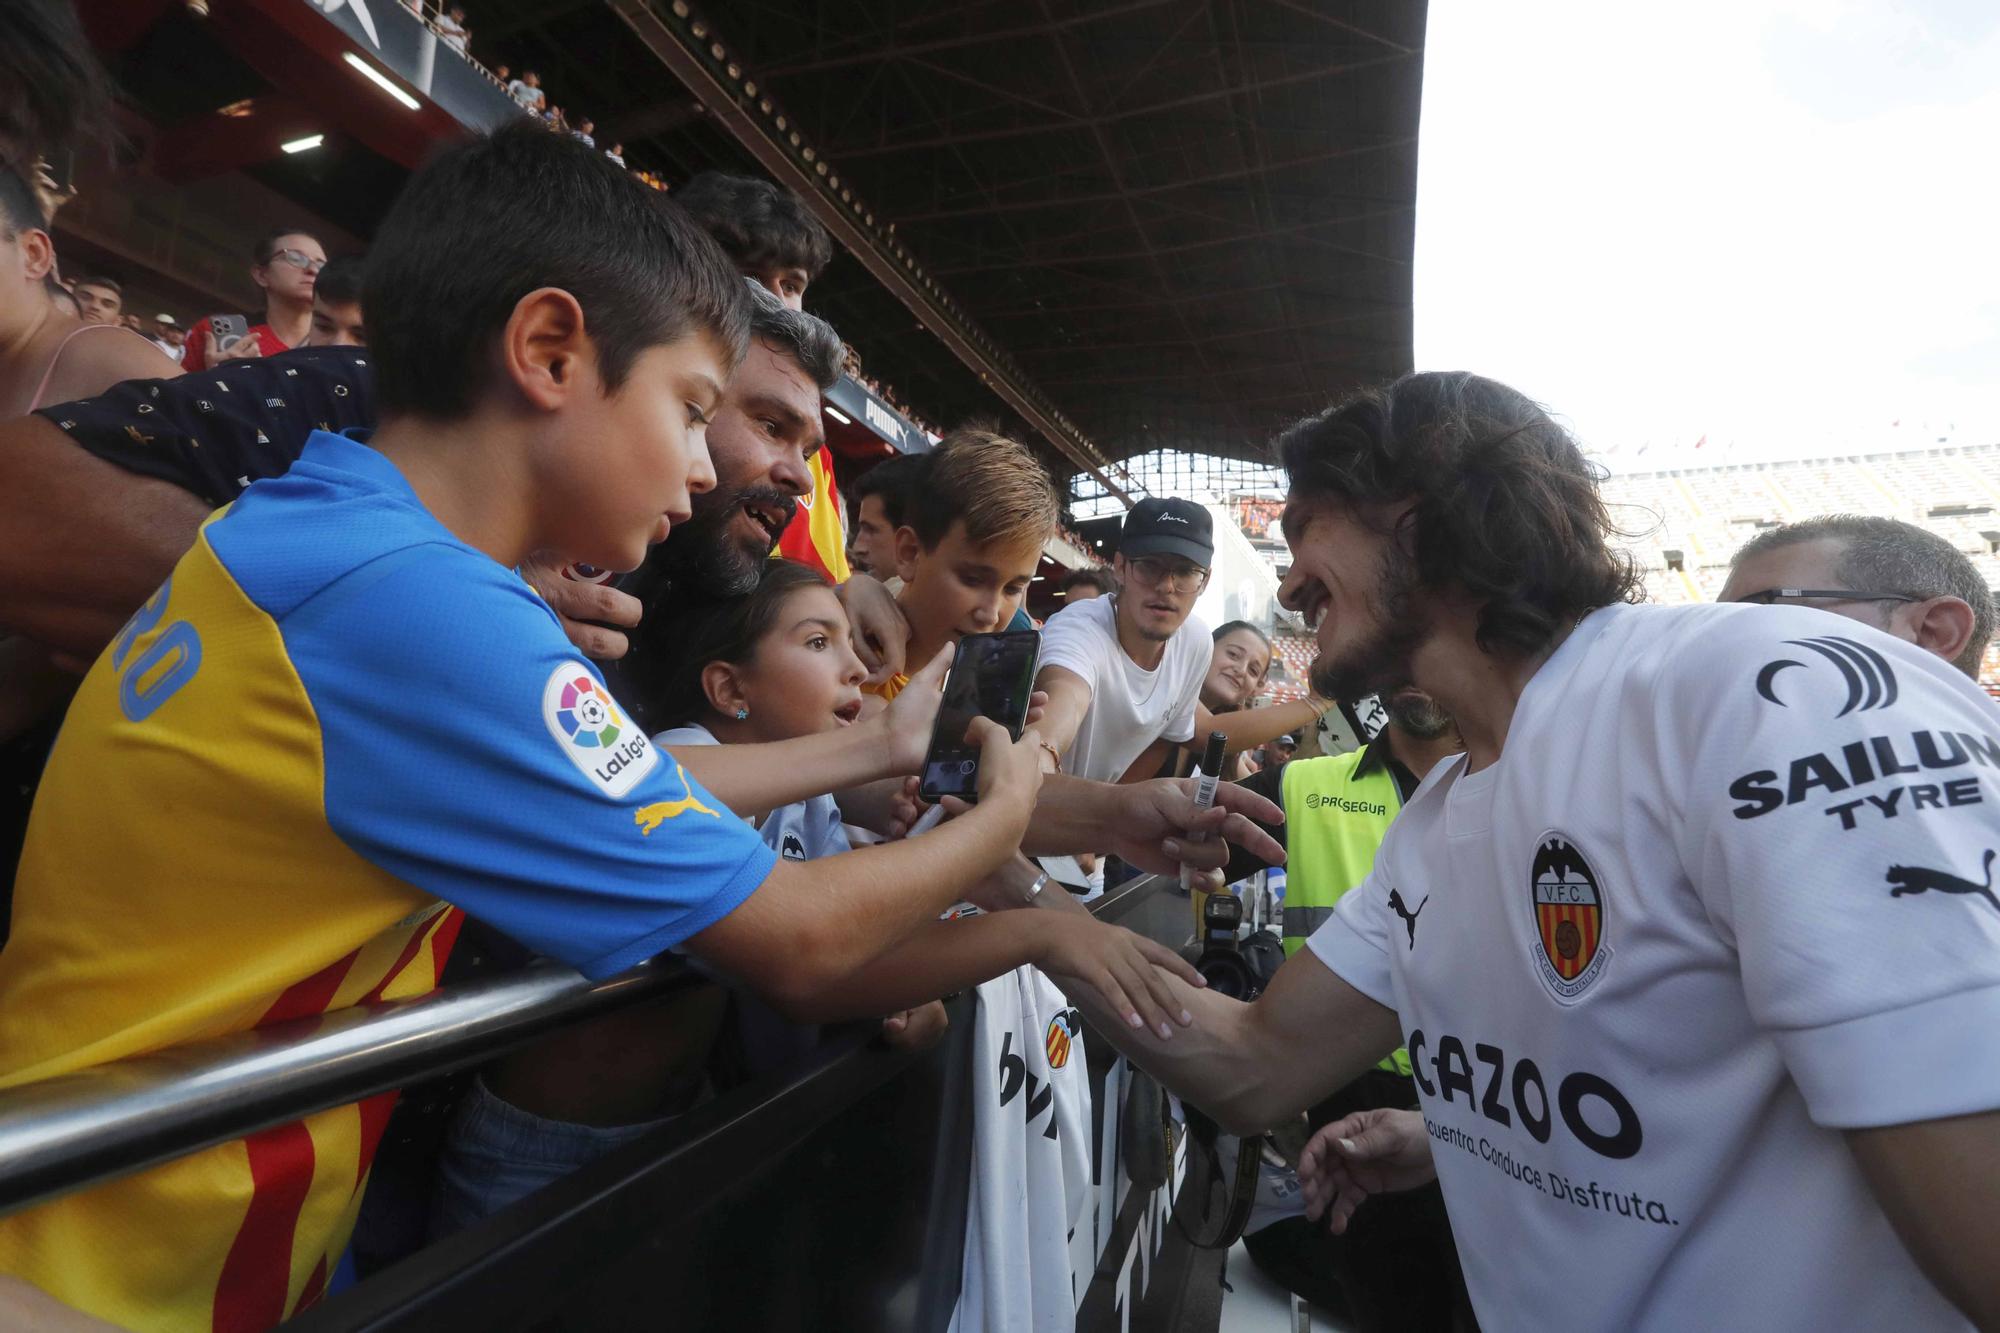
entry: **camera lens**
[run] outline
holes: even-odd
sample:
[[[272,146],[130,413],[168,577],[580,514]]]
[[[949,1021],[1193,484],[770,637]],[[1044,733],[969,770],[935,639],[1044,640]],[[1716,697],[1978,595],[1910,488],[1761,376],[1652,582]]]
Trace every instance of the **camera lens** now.
[[[1196,968],[1208,984],[1208,989],[1231,999],[1243,1000],[1252,997],[1258,989],[1254,976],[1239,953],[1232,950],[1211,948],[1196,962]]]

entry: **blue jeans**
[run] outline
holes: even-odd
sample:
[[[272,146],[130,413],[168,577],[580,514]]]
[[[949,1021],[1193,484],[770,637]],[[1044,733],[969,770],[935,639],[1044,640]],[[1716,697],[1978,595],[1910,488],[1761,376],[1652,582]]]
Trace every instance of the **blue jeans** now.
[[[671,1121],[671,1116],[624,1126],[598,1127],[547,1119],[519,1108],[490,1092],[481,1079],[475,1079],[455,1114],[441,1153],[430,1215],[430,1238],[434,1241],[466,1227]]]

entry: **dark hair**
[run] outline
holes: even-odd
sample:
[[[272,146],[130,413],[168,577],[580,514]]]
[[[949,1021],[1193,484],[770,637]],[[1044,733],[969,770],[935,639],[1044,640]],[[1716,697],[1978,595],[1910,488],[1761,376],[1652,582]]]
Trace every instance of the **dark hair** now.
[[[1942,536],[1906,522],[1886,517],[1833,513],[1763,531],[1738,550],[1731,560],[1732,567],[1746,558],[1796,544],[1825,539],[1841,544],[1835,576],[1843,587],[1854,590],[1897,593],[1923,600],[1949,595],[1966,601],[1975,614],[1970,639],[1953,665],[1977,679],[1981,661],[1996,626],[1995,596],[1971,560]]]
[[[719,661],[739,666],[750,661],[762,639],[777,625],[786,600],[803,588],[832,588],[826,577],[812,567],[783,558],[765,562],[755,587],[744,595],[722,598],[691,598],[672,608],[672,657],[660,656],[647,663],[653,669],[641,687],[648,700],[648,716],[661,727],[691,723],[710,709],[701,678],[705,667]]]
[[[1060,499],[1047,472],[1029,450],[981,422],[958,427],[943,438],[908,492],[903,524],[912,528],[926,552],[935,549],[956,522],[963,522],[967,538],[980,544],[1038,534],[1043,542],[1054,532],[1060,517]]]
[[[24,231],[41,230],[46,231],[51,224],[43,215],[41,201],[30,181],[31,166],[25,171],[18,171],[0,162],[0,234],[11,240]]]
[[[86,285],[104,288],[123,298],[122,285],[113,278],[95,274],[78,277],[71,284],[72,292],[75,287]]]
[[[751,338],[768,345],[800,366],[823,393],[840,379],[842,363],[842,342],[832,326],[818,317],[788,308],[779,298],[747,276],[744,280],[751,305]]]
[[[858,518],[862,502],[871,495],[879,497],[886,518],[892,528],[901,527],[906,520],[909,499],[928,463],[929,454],[898,455],[876,464],[845,489],[853,514]]]
[[[1216,645],[1229,635],[1239,631],[1247,631],[1260,640],[1269,653],[1273,648],[1271,639],[1262,629],[1247,620],[1234,620],[1220,625],[1213,631],[1212,640]]]
[[[286,237],[295,235],[309,237],[324,248],[323,242],[309,229],[302,227],[285,227],[268,232],[258,239],[252,251],[254,264],[260,267],[270,265],[281,247],[278,243]]]
[[[0,8],[0,176],[18,175],[33,199],[32,180],[39,157],[55,158],[79,145],[81,140],[103,134],[108,123],[108,83],[81,26],[76,7],[67,0],[11,0]],[[48,224],[37,201],[27,213],[17,213],[18,202],[0,188],[0,200],[15,227],[45,228]]]
[[[375,365],[378,410],[448,418],[466,414],[489,380],[492,345],[523,295],[544,286],[567,290],[582,307],[607,389],[617,390],[641,351],[703,332],[719,341],[733,365],[744,353],[750,306],[741,280],[715,243],[680,209],[578,141],[524,121],[446,150],[411,178],[380,228],[367,261],[363,303]]]
[[[834,255],[831,237],[794,192],[762,179],[704,171],[672,194],[713,236],[740,270],[761,270],[772,266],[803,269],[809,281],[816,281]]]
[[[1101,595],[1111,595],[1116,589],[1115,581],[1109,572],[1102,568],[1093,567],[1073,570],[1062,579],[1060,587],[1066,597],[1075,587],[1087,585],[1096,588]]]
[[[1496,381],[1466,372],[1425,372],[1362,390],[1280,434],[1273,450],[1289,477],[1292,498],[1334,503],[1360,519],[1365,508],[1412,502],[1414,572],[1423,587],[1462,588],[1479,600],[1476,640],[1482,651],[1533,654],[1590,608],[1636,599],[1641,582],[1630,556],[1609,544],[1615,532],[1598,490],[1601,473],[1586,461],[1569,433],[1526,395]]]
[[[329,303],[353,303],[362,299],[365,270],[364,259],[359,256],[344,256],[328,260],[315,279],[314,296]]]

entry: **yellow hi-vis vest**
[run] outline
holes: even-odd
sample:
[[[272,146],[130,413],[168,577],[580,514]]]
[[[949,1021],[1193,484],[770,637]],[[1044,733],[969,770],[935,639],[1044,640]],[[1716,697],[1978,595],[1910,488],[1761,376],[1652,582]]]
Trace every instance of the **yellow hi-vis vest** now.
[[[1389,826],[1401,807],[1401,794],[1385,753],[1367,773],[1356,772],[1366,748],[1345,754],[1290,761],[1282,773],[1282,802],[1286,817],[1287,868],[1283,921],[1283,945],[1287,958],[1296,953],[1314,931],[1330,917],[1340,897],[1367,877]],[[1407,1076],[1412,1072],[1406,1051],[1398,1049],[1380,1065]]]

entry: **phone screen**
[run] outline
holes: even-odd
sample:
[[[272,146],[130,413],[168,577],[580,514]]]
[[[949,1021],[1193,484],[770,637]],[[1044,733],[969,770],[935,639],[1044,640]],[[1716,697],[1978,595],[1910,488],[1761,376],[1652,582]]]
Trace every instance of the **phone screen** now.
[[[975,801],[979,750],[962,739],[973,718],[983,716],[1001,724],[1018,740],[1025,726],[1039,657],[1040,631],[1015,632],[965,636],[960,642],[946,684],[923,770],[920,795],[933,803],[945,794]]]

